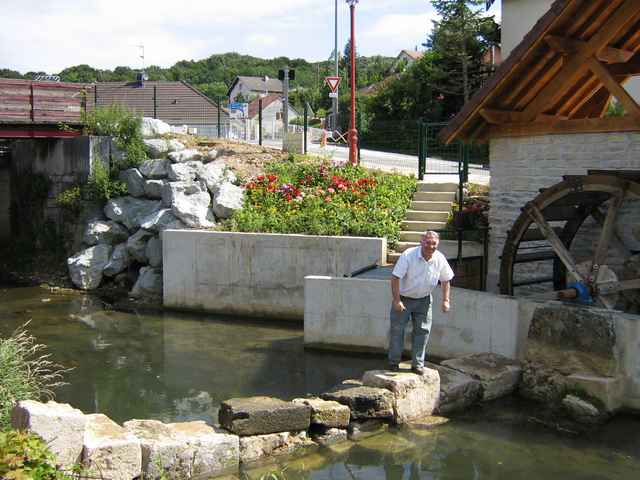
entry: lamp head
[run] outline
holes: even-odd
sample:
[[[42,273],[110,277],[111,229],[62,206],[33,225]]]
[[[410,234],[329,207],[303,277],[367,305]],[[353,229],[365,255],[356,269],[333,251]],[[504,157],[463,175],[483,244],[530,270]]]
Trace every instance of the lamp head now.
[[[351,6],[356,6],[354,5],[358,4],[359,0],[346,0],[346,3],[350,5]]]

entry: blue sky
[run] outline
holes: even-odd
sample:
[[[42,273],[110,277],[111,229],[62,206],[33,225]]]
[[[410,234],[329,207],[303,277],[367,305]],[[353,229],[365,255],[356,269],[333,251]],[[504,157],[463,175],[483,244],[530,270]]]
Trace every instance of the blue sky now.
[[[139,45],[144,45],[145,63],[167,67],[179,60],[205,58],[212,54],[232,51],[267,58],[279,56],[300,57],[312,61],[328,58],[334,47],[334,0],[136,0],[2,0],[2,27],[0,31],[0,68],[10,68],[21,72],[42,70],[48,73],[56,73],[68,66],[86,63],[98,68],[111,69],[120,65],[138,68],[142,65]],[[357,7],[358,51],[364,55],[380,54],[394,56],[403,48],[411,49],[423,42],[436,16],[428,0],[361,0]],[[349,10],[344,0],[338,0],[339,45],[342,50],[349,33]],[[499,5],[495,5],[490,12],[499,16]]]

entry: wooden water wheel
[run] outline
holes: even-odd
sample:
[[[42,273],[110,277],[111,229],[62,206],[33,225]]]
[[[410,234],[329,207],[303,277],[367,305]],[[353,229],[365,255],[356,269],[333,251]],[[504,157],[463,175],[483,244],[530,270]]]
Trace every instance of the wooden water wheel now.
[[[503,294],[514,295],[514,288],[537,284],[548,285],[550,291],[541,295],[547,298],[578,299],[588,303],[594,301],[608,308],[619,308],[636,313],[640,312],[640,253],[627,246],[616,230],[616,221],[622,205],[626,201],[640,200],[640,172],[614,172],[594,171],[585,176],[565,176],[563,181],[541,192],[535,199],[527,203],[508,234],[501,257],[500,290]],[[592,258],[578,264],[571,251],[572,243],[589,217],[595,220],[595,228],[599,230]],[[528,263],[538,265],[537,271],[546,271],[546,275],[536,276],[514,273],[516,265]],[[612,254],[611,249],[624,261],[614,270],[607,263]],[[541,262],[551,262],[553,266],[543,267]]]

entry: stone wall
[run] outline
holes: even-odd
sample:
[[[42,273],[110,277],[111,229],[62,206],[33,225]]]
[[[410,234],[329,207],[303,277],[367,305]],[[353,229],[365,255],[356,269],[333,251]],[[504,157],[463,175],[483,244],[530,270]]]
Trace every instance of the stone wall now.
[[[539,194],[539,189],[549,187],[562,181],[562,175],[585,175],[589,169],[623,170],[640,170],[640,133],[604,133],[600,134],[584,134],[550,135],[532,137],[491,139],[490,148],[491,176],[491,192],[489,264],[487,283],[489,291],[498,291],[500,259],[507,233],[520,213],[520,209]],[[628,201],[623,206],[618,223],[618,231],[627,242],[633,242],[630,229],[640,221],[640,207]],[[592,243],[592,237],[577,241],[574,251],[578,261],[589,257],[590,252],[586,247]],[[525,276],[538,269],[540,264],[517,265],[517,272]],[[640,244],[634,239],[639,250]]]

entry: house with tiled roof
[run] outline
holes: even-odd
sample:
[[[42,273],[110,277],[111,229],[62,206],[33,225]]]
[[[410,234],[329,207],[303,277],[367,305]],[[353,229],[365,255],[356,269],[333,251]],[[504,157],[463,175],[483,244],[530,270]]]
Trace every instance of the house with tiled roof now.
[[[252,100],[262,95],[279,94],[283,94],[283,82],[276,78],[272,78],[265,76],[261,77],[245,76],[237,76],[232,83],[228,91],[229,102],[234,102],[240,96],[247,100]]]

